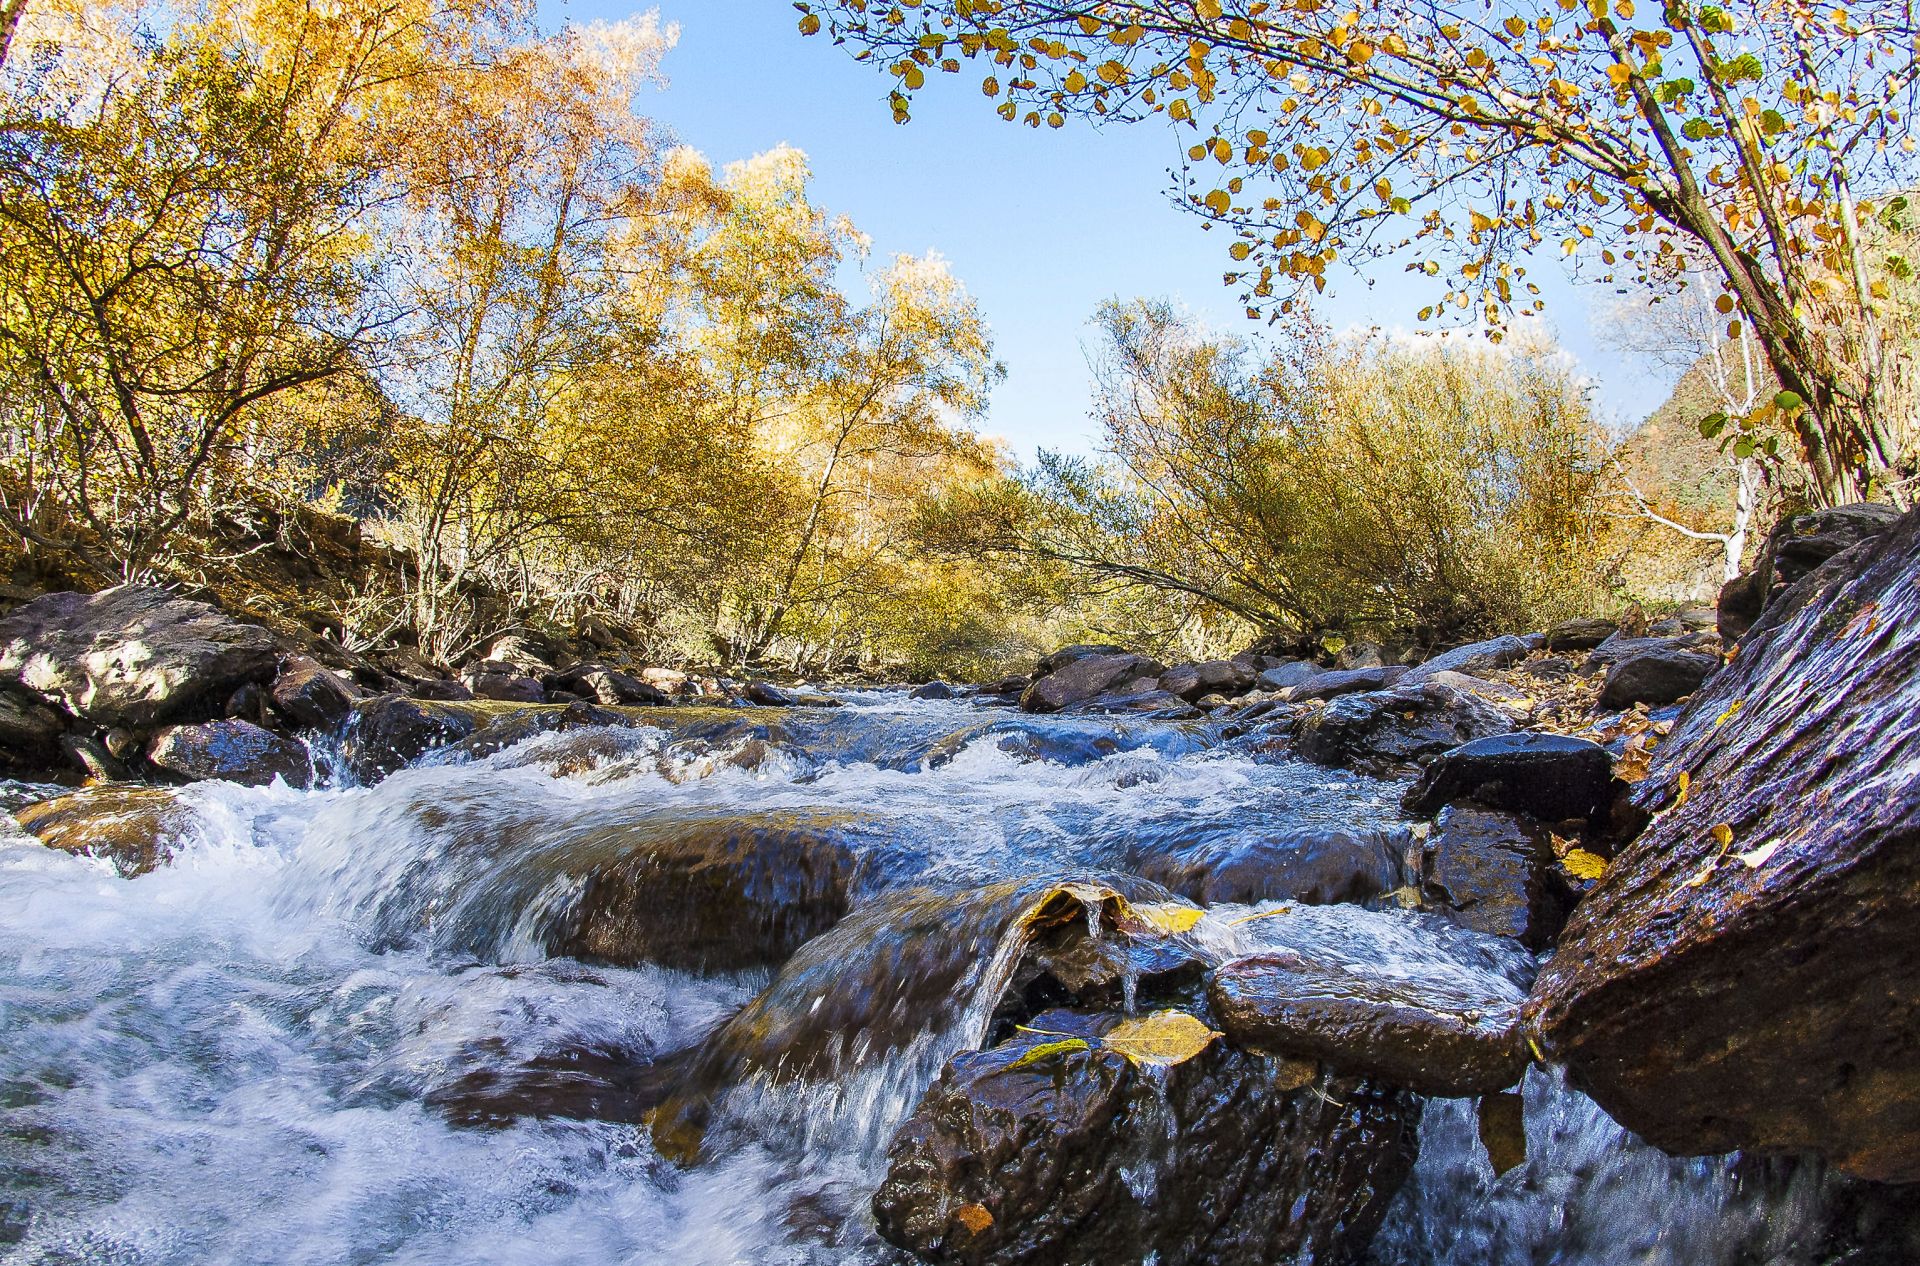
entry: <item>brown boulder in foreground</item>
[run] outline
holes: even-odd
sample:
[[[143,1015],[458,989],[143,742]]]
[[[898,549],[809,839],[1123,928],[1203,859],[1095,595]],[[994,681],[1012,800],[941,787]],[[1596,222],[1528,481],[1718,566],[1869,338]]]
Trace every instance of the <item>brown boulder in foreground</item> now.
[[[1848,1174],[1879,1181],[1920,1182],[1920,916],[1920,528],[1920,514],[1907,514],[1892,532],[1832,560],[1777,599],[1738,656],[1693,699],[1636,797],[1644,810],[1665,810],[1576,910],[1528,1005],[1543,1045],[1620,1124],[1668,1151],[1687,1155],[1740,1150],[1819,1153]],[[1689,796],[1676,806],[1681,773],[1690,778]]]

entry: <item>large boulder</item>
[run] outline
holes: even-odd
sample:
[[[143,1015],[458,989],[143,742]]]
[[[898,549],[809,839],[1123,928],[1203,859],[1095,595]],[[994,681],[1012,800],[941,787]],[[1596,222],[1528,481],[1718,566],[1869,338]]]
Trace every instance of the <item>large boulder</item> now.
[[[1266,836],[1226,835],[1172,851],[1150,850],[1132,856],[1129,869],[1203,905],[1288,900],[1309,904],[1362,903],[1382,899],[1410,882],[1405,860],[1409,839],[1405,831],[1307,829]]]
[[[1516,811],[1549,822],[1598,817],[1612,800],[1611,758],[1603,747],[1587,739],[1543,733],[1515,733],[1479,739],[1446,752],[1425,767],[1419,780],[1403,797],[1403,808],[1416,817],[1429,817],[1451,802],[1470,798],[1489,808]]]
[[[852,838],[864,821],[853,815],[785,810],[747,815],[661,811],[625,825],[595,831],[570,841],[561,859],[579,893],[545,936],[549,952],[626,965],[648,962],[690,971],[728,971],[774,966],[846,915],[859,865]]]
[[[1073,660],[1034,681],[1020,697],[1020,708],[1032,712],[1056,712],[1087,701],[1106,693],[1125,694],[1132,683],[1146,679],[1157,679],[1165,670],[1163,666],[1143,656],[1123,652],[1114,654],[1088,654]]]
[[[1258,676],[1257,683],[1261,689],[1272,691],[1287,690],[1305,683],[1321,675],[1324,670],[1317,665],[1307,661],[1291,660],[1263,670]]]
[[[1619,625],[1614,621],[1601,618],[1581,617],[1561,622],[1548,630],[1545,636],[1544,649],[1552,652],[1592,650],[1619,632]]]
[[[1534,950],[1548,948],[1560,932],[1576,899],[1570,878],[1559,865],[1549,830],[1524,815],[1461,804],[1443,808],[1421,852],[1421,890],[1427,908],[1464,928],[1516,940]]]
[[[1312,1072],[1283,1082],[1274,1062],[1215,1042],[1171,1067],[1145,1071],[1106,1043],[1121,1018],[1050,1010],[1000,1047],[955,1057],[895,1137],[872,1209],[882,1237],[927,1262],[996,1265],[1154,1261],[1170,1266],[1264,1266],[1275,1261],[1327,1266],[1353,1261],[1366,1249],[1413,1160],[1419,1105],[1411,1096],[1350,1076]]]
[[[1426,661],[1412,670],[1408,677],[1408,681],[1419,681],[1440,672],[1455,672],[1471,675],[1507,668],[1525,658],[1533,648],[1527,640],[1517,636],[1508,635],[1458,647]]]
[[[1320,764],[1382,774],[1399,772],[1473,740],[1512,731],[1515,725],[1504,711],[1467,692],[1431,681],[1381,691],[1340,697],[1303,722],[1295,739],[1300,756]]]
[[[1255,673],[1243,664],[1228,660],[1215,660],[1177,666],[1166,671],[1159,677],[1159,688],[1189,703],[1211,694],[1236,695],[1251,689],[1255,681]]]
[[[305,657],[293,657],[286,662],[273,682],[269,693],[273,706],[297,725],[316,731],[333,731],[344,723],[361,693],[318,661]]]
[[[277,735],[245,720],[223,720],[190,725],[164,727],[155,733],[146,750],[148,761],[164,772],[189,781],[222,780],[263,787],[277,779],[300,790],[311,786],[314,768],[306,748],[299,742]]]
[[[240,684],[271,679],[277,659],[275,643],[266,629],[229,618],[206,603],[180,598],[158,588],[123,586],[92,594],[52,593],[26,603],[0,621],[0,684],[13,685],[96,725],[140,727],[198,710],[210,717]]]
[[[1661,706],[1679,701],[1696,692],[1721,665],[1717,656],[1691,651],[1660,647],[1638,651],[1617,660],[1608,672],[1599,697],[1599,707],[1610,710],[1622,710],[1638,704]]]
[[[48,847],[109,862],[122,876],[131,878],[148,872],[170,860],[172,843],[192,818],[173,791],[162,788],[109,786],[82,790],[21,808],[13,814],[20,825]]]
[[[1401,665],[1320,672],[1288,688],[1287,699],[1298,702],[1334,699],[1343,695],[1388,689],[1408,675],[1410,670]]]
[[[1920,931],[1920,643],[1920,514],[1909,514],[1886,536],[1831,560],[1769,606],[1766,630],[1755,629],[1731,664],[1692,700],[1635,796],[1642,809],[1661,813],[1577,908],[1530,1001],[1530,1015],[1544,1046],[1617,1121],[1657,1146],[1682,1154],[1741,1151],[1817,1152],[1847,1173],[1881,1182],[1920,1182]]]
[[[459,743],[480,728],[480,716],[471,708],[389,694],[358,703],[342,739],[341,752],[348,769],[363,786],[374,783],[411,763],[428,752]]]
[[[1038,661],[1032,675],[1035,679],[1045,676],[1082,659],[1093,657],[1126,654],[1125,648],[1109,644],[1075,644],[1060,648]]]
[[[1774,527],[1759,552],[1753,570],[1727,583],[1719,595],[1717,615],[1720,634],[1730,642],[1745,636],[1774,598],[1834,557],[1863,542],[1873,540],[1891,530],[1900,515],[1889,506],[1863,503],[1812,511],[1783,518]]]
[[[61,739],[67,722],[60,714],[30,696],[0,687],[0,768],[33,771],[49,769],[59,765],[62,757]]]
[[[1208,1001],[1229,1042],[1248,1049],[1323,1062],[1336,1070],[1368,1076],[1424,1094],[1452,1097],[1498,1092],[1518,1082],[1530,1062],[1520,1019],[1526,992],[1513,975],[1525,969],[1525,956],[1516,949],[1416,914],[1376,914],[1345,907],[1300,907],[1263,921],[1258,932],[1272,944],[1217,967],[1208,984]]]

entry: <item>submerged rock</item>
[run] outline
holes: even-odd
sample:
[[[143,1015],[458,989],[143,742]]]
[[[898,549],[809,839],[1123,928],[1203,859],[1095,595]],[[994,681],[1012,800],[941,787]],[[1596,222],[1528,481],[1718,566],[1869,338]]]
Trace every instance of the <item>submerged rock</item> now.
[[[1354,1078],[1322,1073],[1298,1077],[1277,1061],[1231,1049],[1216,1041],[1173,1067],[1145,1070],[1103,1043],[1121,1018],[1049,1011],[1003,1046],[955,1057],[892,1141],[886,1177],[872,1200],[880,1235],[925,1261],[983,1266],[1022,1263],[1099,1263],[1154,1260],[1165,1266],[1259,1266],[1274,1262],[1345,1264],[1364,1251],[1413,1162],[1419,1104],[1412,1096]]]
[[[1500,709],[1463,690],[1429,681],[1339,698],[1302,723],[1295,739],[1300,755],[1316,763],[1374,773],[1395,773],[1473,740],[1512,731],[1515,723]]]
[[[294,788],[304,789],[311,785],[314,770],[307,749],[299,742],[275,734],[244,720],[224,720],[193,725],[165,727],[156,733],[147,748],[147,759],[159,769],[186,780],[223,780],[254,786],[267,786],[277,779]]]
[[[200,705],[208,716],[241,684],[271,678],[277,658],[273,639],[266,629],[229,618],[206,603],[180,598],[158,588],[123,586],[92,594],[52,593],[23,604],[0,621],[0,684],[13,684],[78,717],[101,726],[141,726],[176,717]]]
[[[1479,739],[1446,752],[1429,764],[1401,802],[1408,813],[1426,818],[1453,801],[1471,798],[1487,808],[1511,810],[1549,822],[1598,817],[1612,800],[1612,761],[1605,749],[1591,740],[1543,733],[1515,733]]]
[[[13,814],[20,825],[50,848],[109,861],[122,876],[131,878],[153,870],[170,860],[174,843],[192,817],[171,790],[161,788],[117,786],[86,789],[21,808]]]
[[[1529,1011],[1550,1054],[1568,1064],[1581,1085],[1627,1128],[1671,1152],[1814,1151],[1852,1175],[1880,1181],[1920,1182],[1920,944],[1920,647],[1920,515],[1910,514],[1877,543],[1813,572],[1769,608],[1768,623],[1689,705],[1635,797],[1642,810],[1665,810],[1579,906],[1536,987]]]

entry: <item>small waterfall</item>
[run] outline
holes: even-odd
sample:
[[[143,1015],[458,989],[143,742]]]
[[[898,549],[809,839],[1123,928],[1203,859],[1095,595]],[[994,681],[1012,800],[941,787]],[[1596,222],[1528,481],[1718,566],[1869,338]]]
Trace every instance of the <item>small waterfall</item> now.
[[[724,1091],[699,1164],[673,1164],[640,1120],[549,1113],[544,1099],[677,1067],[767,990],[802,929],[768,925],[777,953],[709,967],[651,949],[629,965],[553,953],[556,936],[572,932],[599,876],[636,836],[753,830],[830,834],[834,883],[855,915],[908,885],[935,894],[1053,874],[1114,871],[1139,849],[1303,827],[1373,828],[1396,822],[1399,786],[1244,749],[1207,727],[1103,718],[1035,718],[873,692],[829,713],[675,714],[638,729],[546,734],[482,759],[434,758],[369,788],[336,785],[309,792],[200,783],[179,793],[189,817],[168,865],[132,881],[17,835],[0,836],[0,1263],[27,1264],[348,1263],[899,1263],[875,1237],[868,1206],[891,1135],[953,1053],[984,1041],[1016,948],[996,934],[909,1039],[891,1046],[874,1030],[832,1034],[846,1075],[812,1079],[754,1074]],[[1791,1229],[1819,1221],[1817,1181],[1761,1181],[1722,1161],[1674,1161],[1637,1144],[1553,1075],[1536,1068],[1525,1085],[1528,1160],[1496,1180],[1478,1143],[1472,1103],[1440,1100],[1426,1106],[1420,1160],[1374,1249],[1374,1265],[1809,1262]],[[1221,953],[1266,945],[1279,926],[1255,908],[1215,908],[1190,934]],[[518,1097],[513,1113],[461,1112],[503,1085]],[[1335,925],[1364,913],[1345,906],[1312,916]],[[1526,967],[1504,958],[1477,967],[1509,975]]]

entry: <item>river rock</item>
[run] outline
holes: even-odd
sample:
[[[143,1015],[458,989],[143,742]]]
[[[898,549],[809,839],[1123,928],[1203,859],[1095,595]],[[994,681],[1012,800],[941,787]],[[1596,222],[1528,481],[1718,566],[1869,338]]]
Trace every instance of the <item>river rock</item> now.
[[[412,683],[406,691],[407,697],[429,702],[467,702],[475,699],[475,693],[461,682],[450,678],[429,678]]]
[[[1543,733],[1515,733],[1479,739],[1446,752],[1425,767],[1418,781],[1402,798],[1403,809],[1415,817],[1430,817],[1448,803],[1469,798],[1488,808],[1516,811],[1547,822],[1598,818],[1612,801],[1611,759],[1604,748],[1590,740]]]
[[[524,704],[537,704],[546,702],[546,691],[539,680],[530,676],[496,672],[478,672],[468,676],[465,682],[475,699]]]
[[[296,656],[288,660],[271,686],[270,695],[273,706],[296,724],[317,731],[332,731],[338,728],[352,712],[357,693],[347,682],[315,660]]]
[[[1237,695],[1251,688],[1255,681],[1255,674],[1243,665],[1230,660],[1215,660],[1177,666],[1160,675],[1159,688],[1188,702],[1194,702],[1207,694]]]
[[[1262,689],[1272,691],[1288,690],[1321,675],[1324,670],[1311,662],[1295,660],[1285,662],[1262,671],[1259,675],[1257,683]]]
[[[1592,650],[1619,632],[1619,625],[1613,620],[1584,617],[1567,620],[1550,628],[1545,635],[1544,648],[1551,652]]]
[[[61,762],[60,740],[66,723],[60,714],[30,696],[0,687],[0,768],[36,771],[53,768]]]
[[[1464,928],[1491,935],[1511,938],[1535,950],[1549,947],[1564,926],[1577,896],[1557,861],[1549,831],[1539,823],[1520,814],[1487,809],[1468,803],[1443,808],[1422,850],[1422,892],[1428,908]]]
[[[86,789],[21,808],[13,814],[21,826],[50,848],[109,861],[121,876],[131,878],[146,873],[170,861],[172,844],[192,819],[173,791],[163,788],[109,786]]]
[[[936,680],[919,685],[909,691],[909,697],[918,700],[932,700],[937,701],[950,700],[958,697],[958,693],[953,686],[943,681]]]
[[[190,781],[221,780],[253,786],[267,786],[277,778],[293,788],[305,789],[311,785],[313,774],[312,763],[306,748],[299,742],[277,735],[245,720],[223,720],[191,725],[165,727],[156,732],[146,750],[147,759],[162,771]]]
[[[1273,946],[1228,962],[1215,970],[1208,985],[1208,1003],[1230,1043],[1257,1051],[1322,1061],[1336,1070],[1368,1076],[1423,1094],[1454,1097],[1496,1092],[1517,1083],[1530,1063],[1520,1020],[1525,991],[1511,976],[1523,967],[1524,954],[1420,914],[1373,914],[1348,907],[1301,907],[1257,922]]]
[[[271,678],[277,657],[273,638],[264,628],[231,619],[206,603],[180,598],[158,588],[123,586],[93,594],[53,593],[27,602],[0,621],[0,684],[13,685],[96,725],[143,726],[197,709],[210,716],[238,685]]]
[[[1125,694],[1132,683],[1141,679],[1157,679],[1165,670],[1163,666],[1143,656],[1127,653],[1091,654],[1077,658],[1034,681],[1020,697],[1020,708],[1030,712],[1057,712],[1106,693]]]
[[[562,860],[580,893],[547,938],[549,952],[622,965],[652,963],[683,970],[709,972],[776,966],[846,916],[859,866],[851,836],[867,822],[857,815],[793,811],[719,815],[660,810],[639,821],[576,837]]]
[[[1129,653],[1123,647],[1107,644],[1074,644],[1055,650],[1037,663],[1032,677],[1036,679],[1048,675],[1082,659],[1098,656],[1122,655]]]
[[[895,1137],[872,1209],[882,1237],[928,1262],[992,1265],[1156,1261],[1168,1266],[1259,1266],[1279,1261],[1330,1266],[1355,1260],[1368,1244],[1412,1165],[1419,1106],[1411,1096],[1357,1079],[1323,1073],[1280,1090],[1272,1061],[1214,1043],[1186,1061],[1151,1075],[1099,1043],[1120,1018],[1052,1011],[1034,1019],[1035,1029],[995,1048],[954,1057]]]
[[[1694,697],[1635,795],[1640,808],[1663,811],[1577,908],[1529,1003],[1531,1018],[1551,1056],[1568,1064],[1583,1088],[1627,1128],[1671,1152],[1813,1151],[1851,1175],[1882,1182],[1920,1182],[1920,937],[1920,661],[1920,515],[1911,514],[1843,567],[1839,555],[1769,606],[1794,613],[1749,637],[1732,663]],[[1690,795],[1675,805],[1681,773],[1690,778]]]
[[[1464,691],[1430,681],[1336,699],[1301,724],[1295,740],[1299,755],[1315,763],[1376,773],[1396,772],[1473,740],[1513,731],[1513,721],[1500,709]]]
[[[480,718],[473,709],[389,694],[358,703],[344,733],[341,749],[347,767],[363,786],[380,780],[429,752],[461,742],[480,728]]]
[[[1288,690],[1288,700],[1295,702],[1327,700],[1350,694],[1388,689],[1407,676],[1410,670],[1402,666],[1379,667],[1321,672]]]
[[[1410,882],[1404,858],[1410,837],[1403,831],[1370,830],[1352,831],[1306,828],[1271,837],[1246,837],[1238,832],[1169,852],[1137,853],[1129,862],[1134,872],[1202,905],[1287,900],[1309,904],[1362,903],[1381,899]]]
[[[1532,648],[1526,640],[1518,636],[1508,635],[1458,647],[1428,660],[1411,670],[1407,680],[1417,682],[1440,672],[1457,672],[1469,675],[1504,669],[1525,658]]]
[[[1621,657],[1609,671],[1599,697],[1599,706],[1605,710],[1622,710],[1638,704],[1660,706],[1676,702],[1696,692],[1721,665],[1718,656],[1667,648],[1650,648]]]

